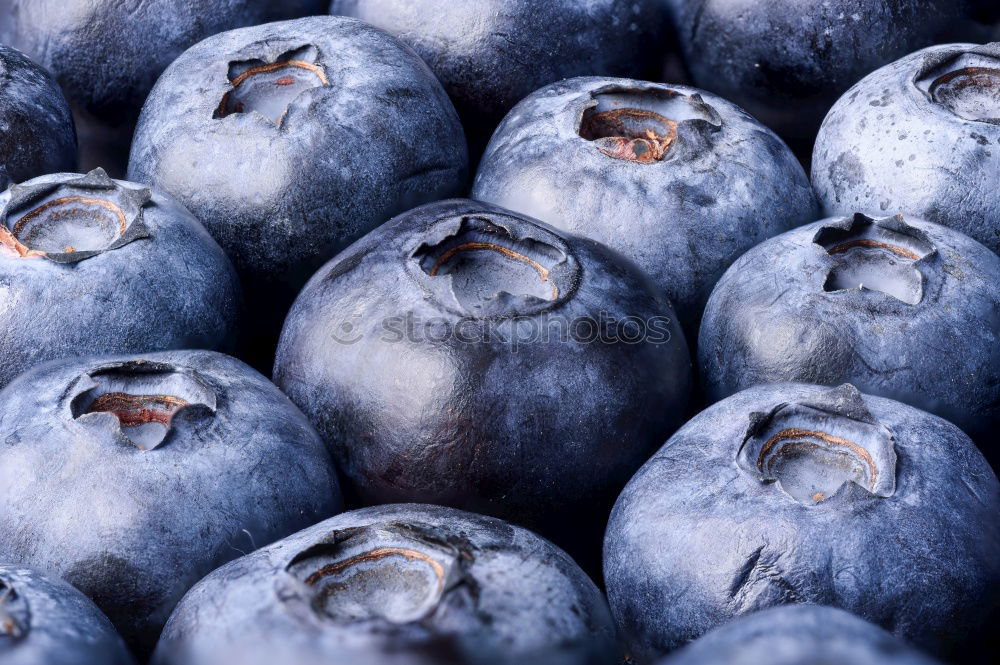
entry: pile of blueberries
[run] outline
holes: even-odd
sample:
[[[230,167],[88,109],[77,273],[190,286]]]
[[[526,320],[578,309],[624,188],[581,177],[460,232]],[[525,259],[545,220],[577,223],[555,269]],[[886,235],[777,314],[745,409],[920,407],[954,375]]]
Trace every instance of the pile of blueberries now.
[[[980,0],[0,0],[0,549],[0,665],[515,665],[767,665],[989,663],[1000,622],[1000,288],[1000,1]]]

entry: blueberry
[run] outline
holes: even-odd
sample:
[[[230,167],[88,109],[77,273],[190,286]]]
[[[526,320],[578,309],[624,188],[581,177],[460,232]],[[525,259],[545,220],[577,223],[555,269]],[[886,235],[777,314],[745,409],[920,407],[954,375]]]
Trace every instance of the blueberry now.
[[[597,552],[603,520],[620,488],[659,443],[683,420],[691,380],[687,348],[667,298],[651,287],[639,270],[594,241],[564,236],[544,225],[489,204],[455,200],[426,205],[400,216],[363,238],[324,267],[303,290],[285,323],[275,365],[275,380],[312,421],[330,445],[351,486],[367,504],[412,501],[443,504],[507,518],[532,527],[577,553],[592,542]]]
[[[108,620],[88,598],[65,582],[29,569],[0,564],[0,664],[9,665],[132,665],[133,661],[120,637]]]
[[[257,664],[296,663],[305,665],[367,663],[382,665],[512,665],[516,663],[613,663],[614,628],[602,594],[566,554],[530,532],[499,520],[432,505],[382,505],[342,514],[235,561],[212,573],[185,596],[168,622],[153,658],[154,665],[204,665],[225,662]]]
[[[1000,251],[1000,132],[1000,42],[988,45],[960,44],[939,45],[915,53],[874,72],[851,89],[832,109],[817,138],[813,162],[813,181],[824,209],[829,216],[861,210],[892,214],[902,212],[955,228],[969,235],[996,252]]]
[[[235,359],[209,351],[180,351],[142,355],[55,361],[24,373],[0,394],[0,560],[29,564],[58,574],[96,601],[139,655],[150,651],[172,608],[190,586],[219,565],[331,515],[342,507],[337,478],[328,452],[306,419],[269,381]]]
[[[824,116],[839,96],[866,74],[906,54],[939,41],[942,35],[962,30],[968,15],[967,0],[832,0],[804,3],[799,0],[745,0],[738,2],[708,2],[704,0],[668,0],[678,30],[680,44],[695,83],[734,101],[802,149],[810,145]]]
[[[946,421],[896,401],[861,394],[849,384],[836,388],[787,383],[756,386],[709,407],[677,432],[628,484],[613,510],[605,541],[605,577],[612,613],[639,661],[680,646],[733,617],[780,604],[803,603],[826,604],[850,611],[925,649],[946,653],[963,644],[1000,605],[1000,483],[967,435]]]
[[[857,213],[853,217],[828,219],[798,228],[759,245],[740,258],[720,280],[707,306],[700,333],[698,349],[703,388],[714,401],[757,383],[799,381],[833,385],[849,381],[865,392],[903,401],[951,420],[984,444],[989,441],[1000,417],[1000,258],[977,242],[949,228],[908,217],[874,219]]]
[[[386,30],[409,44],[431,67],[455,103],[467,131],[473,152],[479,155],[499,121],[520,100],[538,88],[564,78],[585,75],[642,76],[654,74],[664,54],[666,18],[662,0],[544,0],[481,0],[477,2],[455,2],[451,0],[332,0],[329,12],[357,17]]]
[[[0,192],[15,183],[48,173],[74,170],[76,165],[76,136],[71,112],[59,87],[49,74],[18,51],[0,44],[0,136]]]
[[[779,138],[735,106],[718,97],[696,89],[630,80],[586,77],[554,84],[529,96],[513,110],[495,134],[477,173],[472,197],[500,205],[607,244],[636,262],[668,293],[687,332],[694,333],[710,289],[731,261],[762,240],[816,217],[817,208],[811,186],[800,164]]]
[[[130,177],[173,194],[196,215],[233,258],[248,293],[253,293],[250,357],[258,364],[270,365],[282,319],[299,289],[316,269],[351,241],[408,207],[459,193],[466,179],[467,159],[463,135],[455,111],[439,83],[411,50],[385,33],[354,19],[326,16],[265,25],[217,34],[185,52],[163,75],[146,104],[137,129],[129,169]]]
[[[854,665],[935,665],[933,661],[892,635],[872,624],[841,610],[819,605],[785,605],[747,615],[713,630],[673,656],[662,661],[661,665],[794,665],[820,665],[824,663],[850,663]]]
[[[30,366],[55,358],[93,354],[125,353],[193,347],[228,348],[236,331],[236,321],[242,298],[238,278],[226,255],[191,215],[172,198],[137,184],[113,180],[98,169],[86,175],[62,173],[37,178],[0,193],[0,333],[4,350],[0,357],[0,389]]]
[[[86,169],[101,165],[118,177],[124,169],[132,129],[142,104],[158,76],[181,52],[202,39],[223,30],[305,13],[318,13],[322,3],[315,0],[276,3],[271,0],[160,0],[153,2],[110,0],[0,0],[0,42],[20,49],[53,74],[65,92],[75,112],[80,132],[81,162]],[[75,170],[73,165],[48,170]]]

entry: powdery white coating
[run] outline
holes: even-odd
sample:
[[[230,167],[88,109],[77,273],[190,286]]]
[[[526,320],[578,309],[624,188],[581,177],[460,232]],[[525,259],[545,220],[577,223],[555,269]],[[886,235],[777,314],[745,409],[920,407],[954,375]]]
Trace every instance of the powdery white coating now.
[[[0,144],[0,191],[15,183],[48,173],[73,170],[76,162],[76,137],[71,112],[60,88],[50,74],[16,50],[0,43]]]
[[[236,359],[209,351],[174,351],[133,356],[93,357],[50,362],[22,375],[0,393],[0,555],[0,561],[28,563],[58,574],[93,599],[108,615],[138,655],[148,654],[175,603],[194,583],[221,564],[340,511],[342,504],[336,473],[327,449],[304,417],[274,385]],[[117,418],[109,410],[86,407],[96,381],[97,387],[133,386],[126,393],[184,398],[190,405],[174,414],[165,440],[143,450],[122,426],[142,414],[133,411]]]
[[[565,78],[584,75],[628,76],[639,77],[655,74],[666,48],[666,14],[661,0],[477,0],[473,2],[448,0],[332,0],[329,13],[357,17],[385,30],[411,46],[427,62],[454,101],[476,154],[482,150],[499,121],[516,103],[540,87]]]
[[[75,107],[110,124],[133,122],[156,79],[183,50],[203,39],[221,31],[299,14],[319,13],[322,3],[315,0],[160,0],[153,2],[110,0],[0,0],[0,41],[22,50],[54,75]]]
[[[187,206],[231,256],[247,291],[254,293],[251,334],[265,338],[270,346],[291,301],[310,275],[338,251],[391,216],[421,203],[458,194],[466,181],[467,154],[459,118],[439,83],[413,51],[386,33],[353,18],[311,17],[219,33],[192,47],[171,64],[149,96],[136,131],[129,164],[130,178],[165,190]],[[254,111],[219,114],[222,99],[232,91],[240,72],[251,65],[266,66],[289,60],[305,61],[329,83],[311,86],[292,100],[279,123]]]
[[[0,564],[0,614],[6,619],[13,619],[13,624],[4,627],[16,631],[16,636],[0,628],[0,664],[9,665],[132,665],[134,661],[111,623],[87,597],[62,580],[44,575],[35,570],[11,565]]]
[[[638,472],[619,497],[609,523],[604,548],[605,579],[611,608],[623,636],[639,663],[680,647],[727,620],[776,605],[800,603],[825,604],[849,611],[926,650],[951,653],[975,636],[1000,603],[1000,483],[971,440],[952,424],[900,402],[860,394],[849,385],[834,389],[814,385],[782,383],[752,387],[708,408],[682,427]],[[808,506],[784,492],[779,482],[763,481],[737,463],[743,440],[784,404],[823,404],[818,425],[847,421],[887,429],[892,435],[896,462],[877,467],[880,474],[894,474],[894,491],[883,498],[852,482]]]
[[[703,386],[710,399],[717,400],[759,383],[798,381],[831,385],[850,382],[866,393],[892,398],[934,413],[957,424],[981,444],[987,457],[996,454],[994,431],[1000,417],[1000,259],[983,245],[952,229],[911,217],[873,219],[859,215],[818,221],[773,238],[747,252],[723,275],[706,308],[699,339],[699,362]],[[849,241],[904,243],[897,251],[911,252],[911,258],[884,248],[856,247],[838,252],[836,234]],[[854,274],[840,267],[868,258],[873,263]],[[884,236],[861,237],[874,227]]]
[[[224,566],[195,586],[182,600],[166,626],[152,662],[158,665],[204,665],[217,662],[266,663],[409,665],[503,665],[530,662],[576,665],[614,662],[614,629],[604,598],[593,583],[566,554],[533,533],[500,520],[438,506],[399,504],[367,508],[342,514]],[[338,618],[338,598],[315,588],[308,573],[323,561],[342,562],[349,553],[374,551],[403,543],[410,557],[383,558],[382,578],[346,578],[344,586],[358,585],[392,605],[408,590],[406,571],[428,553],[442,562],[446,590],[419,618],[398,620],[384,617]],[[360,541],[361,549],[349,549],[353,541]],[[339,585],[330,593],[346,592]]]
[[[0,388],[38,363],[62,357],[184,348],[231,349],[235,344],[242,294],[237,276],[226,254],[187,210],[171,197],[131,182],[111,180],[99,170],[87,175],[64,173],[42,176],[0,193],[0,222],[9,232],[40,203],[29,200],[35,190],[49,199],[61,196],[112,199],[122,194],[143,201],[135,221],[143,227],[142,233],[126,232],[124,242],[84,259],[85,252],[37,257],[21,257],[0,247],[0,347]],[[63,217],[65,226],[77,224],[72,217]],[[11,207],[11,199],[28,201]],[[129,230],[140,226],[129,219]]]
[[[496,132],[479,167],[471,196],[539,219],[562,230],[600,241],[637,263],[671,299],[689,336],[694,334],[711,287],[735,258],[761,241],[814,218],[817,210],[813,192],[803,169],[786,145],[765,127],[730,102],[696,88],[623,79],[586,77],[555,83],[530,95],[513,109]],[[662,160],[644,163],[610,157],[597,142],[581,137],[581,125],[589,112],[629,107],[656,113],[677,124],[675,137]]]
[[[1000,251],[1000,105],[1000,42],[983,46],[974,44],[948,44],[930,47],[889,64],[861,80],[838,101],[825,120],[816,141],[811,176],[826,215],[849,214],[856,211],[887,215],[903,213],[945,225],[967,234],[996,252]],[[965,66],[994,69],[992,105],[979,120],[957,114],[948,105],[936,102],[930,88],[935,80]]]
[[[783,136],[808,149],[823,118],[838,96],[868,73],[911,52],[959,34],[964,40],[984,31],[969,19],[968,0],[746,0],[665,0],[670,7],[684,58],[696,84],[734,101]]]
[[[850,663],[854,665],[934,665],[935,661],[912,648],[903,641],[872,624],[841,610],[819,605],[786,605],[753,613],[734,620],[711,631],[675,654],[661,661],[659,665],[772,665],[825,665],[829,663]]]

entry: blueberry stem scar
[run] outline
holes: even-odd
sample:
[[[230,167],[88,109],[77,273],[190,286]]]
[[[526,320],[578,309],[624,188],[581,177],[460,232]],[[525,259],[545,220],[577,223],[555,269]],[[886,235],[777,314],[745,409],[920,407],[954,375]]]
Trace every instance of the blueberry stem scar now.
[[[677,137],[677,123],[657,113],[642,109],[623,108],[615,110],[593,113],[585,118],[580,130],[580,136],[591,141],[599,141],[598,149],[604,154],[612,158],[646,164],[662,160]]]
[[[105,208],[115,214],[118,224],[119,234],[124,234],[127,227],[127,219],[123,210],[113,202],[97,198],[78,196],[66,196],[49,201],[33,209],[21,217],[11,230],[0,224],[0,247],[4,248],[21,258],[36,258],[46,256],[47,252],[31,249],[19,240],[18,236],[22,233],[26,225],[49,210],[71,204],[80,204],[97,206]],[[70,245],[63,250],[68,253],[75,251]]]
[[[486,250],[495,251],[511,259],[523,262],[531,266],[540,275],[540,281],[549,282],[549,270],[533,259],[501,245],[479,242],[467,242],[452,248],[443,253],[435,262],[429,273],[431,277],[436,277],[440,267],[458,252],[473,250]],[[559,293],[558,286],[552,284],[553,299],[558,298]]]
[[[865,238],[847,241],[833,246],[827,249],[828,254],[835,254],[844,252],[854,247],[878,248],[887,249],[902,257],[913,260],[917,260],[921,257],[914,252],[896,245]]]
[[[0,247],[20,258],[40,258],[46,254],[36,250],[32,250],[18,240],[10,231],[6,226],[0,225]]]
[[[985,67],[968,67],[949,72],[937,78],[933,83],[931,87],[932,96],[938,87],[948,83],[957,78],[964,77],[971,77],[983,75],[993,77],[1000,77],[1000,69]],[[962,87],[975,84],[970,79],[959,86]]]
[[[443,589],[445,578],[445,572],[443,566],[432,558],[425,554],[411,549],[396,547],[386,547],[375,549],[349,558],[343,561],[324,566],[309,576],[304,582],[309,586],[313,586],[324,578],[339,573],[356,564],[371,561],[375,561],[395,555],[403,556],[408,559],[421,561],[431,566],[436,576],[438,585],[437,592],[440,593]]]
[[[873,459],[867,450],[847,439],[819,431],[796,428],[788,428],[780,431],[771,436],[762,447],[757,458],[757,468],[763,470],[764,459],[773,447],[783,441],[791,440],[808,437],[818,439],[833,445],[844,447],[850,450],[865,462],[869,470],[870,478],[870,485],[874,487],[878,478],[878,470]]]
[[[290,67],[304,69],[314,73],[324,87],[329,85],[329,81],[322,68],[314,63],[301,60],[289,60],[256,66],[248,69],[232,79],[231,83],[233,91],[250,77],[254,75],[271,72]],[[217,110],[218,117],[225,117],[230,114],[227,110],[231,90],[224,94]]]
[[[19,235],[26,224],[42,214],[48,209],[74,203],[79,203],[104,207],[114,213],[117,217],[120,233],[125,233],[127,222],[125,214],[119,206],[107,200],[88,197],[74,196],[69,196],[52,200],[30,211],[20,218],[12,229],[14,235]]]
[[[165,395],[134,395],[122,392],[104,393],[96,398],[88,409],[86,413],[105,412],[111,413],[116,416],[122,426],[135,426],[154,422],[169,426],[173,416],[181,408],[190,405],[187,401],[177,397]]]

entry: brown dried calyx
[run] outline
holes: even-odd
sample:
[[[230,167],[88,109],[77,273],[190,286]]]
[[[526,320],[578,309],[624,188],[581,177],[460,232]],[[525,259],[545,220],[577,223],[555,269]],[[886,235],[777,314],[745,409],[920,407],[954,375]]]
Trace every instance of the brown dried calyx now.
[[[113,392],[100,395],[91,403],[86,412],[91,413],[101,412],[112,413],[123,427],[130,427],[152,423],[158,423],[166,426],[170,426],[173,416],[182,408],[189,405],[187,401],[177,397],[166,395],[134,395],[122,392]]]
[[[191,369],[145,360],[131,360],[96,368],[80,376],[69,390],[70,410],[72,417],[86,427],[95,427],[104,434],[110,429],[139,450],[150,451],[162,445],[174,429],[182,411],[189,426],[207,423],[216,410],[216,397],[212,388]]]
[[[137,239],[150,236],[143,219],[143,210],[151,200],[151,191],[146,188],[124,187],[112,179],[101,169],[96,169],[88,174],[39,183],[32,181],[11,187],[6,202],[0,211],[0,254],[16,258],[45,258],[57,263],[74,263],[110,250],[119,248]]]
[[[893,433],[878,422],[868,410],[860,393],[853,386],[845,385],[806,398],[799,402],[779,404],[767,413],[753,413],[737,457],[737,464],[745,472],[765,483],[775,483],[783,493],[803,505],[813,506],[832,498],[846,484],[853,484],[873,496],[885,498],[894,494],[896,458]]]
[[[312,591],[307,599],[313,611],[325,618],[340,622],[375,621],[399,625],[416,622],[434,621],[433,617],[441,607],[455,600],[453,593],[463,594],[458,589],[465,578],[461,565],[466,555],[425,527],[397,522],[343,529],[304,551],[285,569]]]
[[[958,115],[969,120],[988,121],[995,121],[1000,118],[1000,68],[977,66],[970,66],[949,72],[935,79],[929,87],[929,93],[934,101],[945,106]]]
[[[255,112],[268,119],[276,126],[280,127],[290,106],[299,95],[314,88],[329,86],[330,82],[323,67],[318,61],[318,52],[314,46],[304,46],[283,54],[273,61],[266,61],[261,59],[239,60],[230,63],[229,72],[230,89],[224,93],[213,117],[219,119],[235,114]]]
[[[662,161],[677,138],[677,122],[652,111],[630,108],[622,108],[603,112],[592,112],[585,116],[580,127],[580,136],[587,140],[596,142],[599,150],[604,154],[612,158],[646,164]]]
[[[39,258],[44,257],[47,253],[40,251],[31,249],[22,243],[4,226],[0,224],[0,253],[6,254],[18,258]]]

